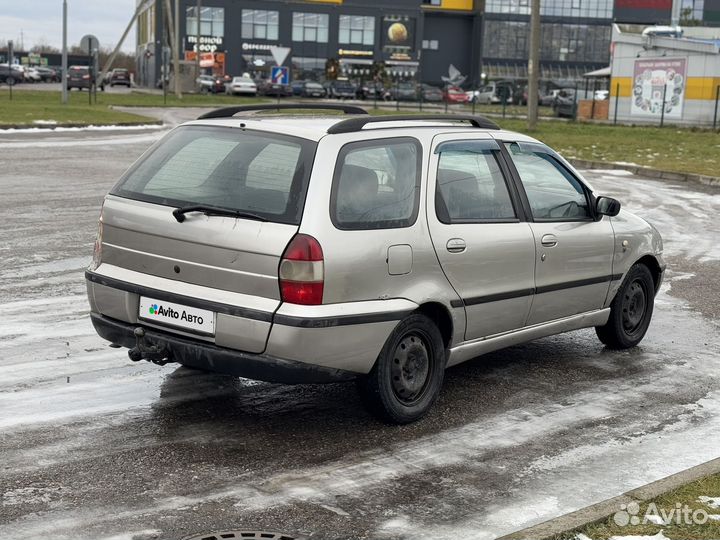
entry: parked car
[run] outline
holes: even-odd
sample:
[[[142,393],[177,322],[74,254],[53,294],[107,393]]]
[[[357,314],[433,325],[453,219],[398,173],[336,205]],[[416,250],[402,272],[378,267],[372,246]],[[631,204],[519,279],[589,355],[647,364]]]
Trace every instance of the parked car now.
[[[422,100],[426,102],[442,102],[444,98],[443,92],[440,88],[427,84],[422,84],[420,91],[422,96]]]
[[[196,79],[196,83],[199,87],[201,93],[209,93],[216,94],[225,92],[225,83],[222,77],[207,75],[201,75]]]
[[[554,89],[547,93],[541,96],[540,101],[540,105],[552,107],[558,94],[560,91],[560,89]]]
[[[24,78],[25,82],[31,83],[42,82],[42,77],[39,71],[34,67],[26,67],[24,71]]]
[[[445,368],[507,346],[584,327],[595,327],[599,339],[610,348],[625,349],[638,345],[647,331],[665,267],[661,237],[653,226],[621,208],[617,200],[598,194],[568,162],[547,146],[527,136],[502,130],[482,116],[420,115],[414,118],[360,114],[314,118],[247,115],[226,120],[251,108],[228,107],[172,130],[125,173],[104,200],[92,262],[85,274],[93,324],[99,335],[115,346],[127,347],[132,361],[173,362],[199,369],[282,383],[319,382],[356,379],[365,404],[387,422],[407,423],[426,415],[439,393]],[[278,109],[272,103],[254,109]]]
[[[326,92],[324,87],[320,83],[313,81],[305,81],[302,88],[301,97],[316,98],[322,98],[326,96]]]
[[[325,89],[327,94],[327,97],[335,99],[354,99],[356,96],[356,87],[350,81],[344,80],[334,80],[326,83]]]
[[[444,101],[451,103],[468,103],[470,100],[467,95],[465,91],[458,87],[454,86],[447,86],[443,91],[443,97]]]
[[[226,94],[237,95],[256,96],[258,91],[256,83],[251,78],[239,76],[240,77],[234,77],[231,82],[226,85]]]
[[[257,91],[259,95],[278,97],[289,97],[293,95],[292,87],[288,84],[273,83],[269,80],[262,80],[257,86]]]
[[[575,117],[577,107],[576,96],[576,92],[574,88],[563,88],[558,91],[552,106],[554,114],[559,117]]]
[[[303,88],[305,81],[303,80],[293,80],[291,83],[292,92],[293,96],[294,96],[298,97],[302,95]]]
[[[131,81],[130,74],[128,70],[123,68],[116,68],[106,74],[106,84],[112,87],[119,85],[127,86],[129,89],[131,86]]]
[[[71,66],[68,68],[67,81],[67,89],[71,90],[76,87],[80,91],[91,88],[91,76],[88,66]]]
[[[41,66],[35,68],[41,77],[42,82],[59,82],[60,78],[58,72],[51,68]]]
[[[418,89],[416,83],[408,81],[404,82],[396,83],[388,87],[389,96],[391,100],[398,101],[416,101],[418,98]]]
[[[609,99],[609,90],[595,90],[594,93],[593,99],[599,101],[601,101]]]
[[[363,100],[377,99],[379,100],[384,98],[384,88],[381,82],[370,81],[366,81],[356,87],[356,98]]]
[[[13,85],[24,81],[24,71],[21,66],[15,64],[9,65],[6,63],[2,63],[0,66],[0,83],[4,83],[9,85]]]
[[[477,104],[501,104],[505,100],[508,104],[512,103],[512,98],[514,91],[514,86],[512,82],[508,81],[500,81],[496,82],[492,82],[477,90],[468,92],[468,97]]]

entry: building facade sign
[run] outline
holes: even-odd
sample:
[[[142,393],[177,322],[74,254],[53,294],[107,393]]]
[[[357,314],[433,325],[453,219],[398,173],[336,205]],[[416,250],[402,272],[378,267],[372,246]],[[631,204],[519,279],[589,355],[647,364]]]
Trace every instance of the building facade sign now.
[[[277,45],[272,44],[268,44],[247,42],[243,42],[241,45],[242,51],[266,51],[268,52]]]
[[[687,60],[683,58],[659,58],[655,59],[635,59],[633,81],[633,87],[631,103],[631,116],[661,117],[663,106],[665,118],[681,119],[687,79]]]
[[[186,50],[197,51],[198,49],[202,53],[214,53],[223,48],[223,38],[216,36],[200,36],[200,44],[197,48],[198,36],[194,35],[190,35],[185,38]]]

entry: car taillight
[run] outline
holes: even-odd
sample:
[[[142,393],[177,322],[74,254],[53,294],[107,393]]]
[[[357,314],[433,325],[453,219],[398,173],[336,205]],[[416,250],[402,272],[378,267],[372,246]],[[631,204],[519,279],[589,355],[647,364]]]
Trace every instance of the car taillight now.
[[[286,248],[281,260],[279,270],[279,278],[281,298],[285,302],[304,305],[318,305],[322,304],[324,280],[324,262],[322,249],[318,241],[311,236],[303,234],[297,234]]]
[[[90,75],[86,75],[88,74],[84,75],[81,77],[85,80],[90,79]]]
[[[99,266],[101,262],[102,258],[102,251],[103,229],[103,213],[101,208],[100,217],[98,221],[98,229],[93,252],[93,257],[92,262],[89,269],[94,272]]]

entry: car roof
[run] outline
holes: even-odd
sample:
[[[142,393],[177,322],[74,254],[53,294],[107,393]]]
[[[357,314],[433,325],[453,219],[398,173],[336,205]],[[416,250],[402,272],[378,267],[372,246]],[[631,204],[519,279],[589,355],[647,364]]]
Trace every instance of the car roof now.
[[[203,119],[187,122],[182,125],[193,125],[216,126],[238,128],[243,127],[247,129],[276,133],[317,141],[328,135],[328,130],[333,126],[343,121],[358,116],[342,115],[333,116],[299,115],[292,116],[282,115],[247,115],[228,118]],[[486,132],[496,138],[506,138],[512,140],[530,142],[539,142],[535,139],[519,133],[503,130],[460,126],[439,121],[422,120],[414,121],[390,121],[365,126],[361,131],[355,132],[364,134],[371,132],[386,133],[391,130],[397,135],[411,135],[419,128],[434,129],[437,134],[465,134],[472,135]]]

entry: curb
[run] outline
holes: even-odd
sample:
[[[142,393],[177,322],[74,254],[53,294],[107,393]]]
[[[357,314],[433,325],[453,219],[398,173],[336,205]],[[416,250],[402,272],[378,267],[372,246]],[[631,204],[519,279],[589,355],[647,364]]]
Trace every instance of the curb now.
[[[496,540],[551,540],[587,525],[607,519],[620,509],[620,505],[632,502],[643,503],[652,499],[707,476],[720,473],[720,457],[624,493],[620,495],[581,509],[501,537]]]
[[[637,175],[655,179],[683,182],[691,182],[713,187],[720,187],[720,177],[709,176],[691,173],[684,173],[655,169],[641,166],[621,164],[622,163],[584,160],[580,159],[569,159],[568,161],[574,166],[578,168],[589,169],[606,169],[625,170]]]

